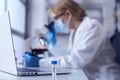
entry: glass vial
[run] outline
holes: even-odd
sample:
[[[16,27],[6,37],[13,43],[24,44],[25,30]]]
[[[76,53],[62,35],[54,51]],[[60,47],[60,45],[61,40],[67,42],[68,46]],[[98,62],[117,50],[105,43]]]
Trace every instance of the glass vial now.
[[[52,80],[56,80],[56,69],[57,61],[51,61],[52,67]]]

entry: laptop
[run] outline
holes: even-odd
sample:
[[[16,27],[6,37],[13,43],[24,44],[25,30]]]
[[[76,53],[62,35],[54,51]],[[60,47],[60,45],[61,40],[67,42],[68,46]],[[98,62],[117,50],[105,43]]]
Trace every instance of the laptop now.
[[[21,76],[29,76],[44,75],[51,74],[51,72],[52,74],[51,69],[47,69],[43,68],[45,69],[33,68],[17,68],[16,60],[15,57],[14,48],[13,39],[11,31],[11,29],[10,16],[8,10],[5,14],[0,17],[0,29],[1,27],[0,32],[0,71],[11,74]],[[70,70],[65,69],[61,69],[57,71],[57,74],[66,74],[70,73]]]

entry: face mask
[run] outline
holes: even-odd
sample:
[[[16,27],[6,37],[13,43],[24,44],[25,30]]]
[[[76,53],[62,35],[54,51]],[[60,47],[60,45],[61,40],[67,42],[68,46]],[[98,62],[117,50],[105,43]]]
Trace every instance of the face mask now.
[[[56,21],[54,26],[56,31],[59,32],[63,32],[64,33],[68,32],[69,28],[69,27],[68,23],[63,23],[63,22],[61,18]]]

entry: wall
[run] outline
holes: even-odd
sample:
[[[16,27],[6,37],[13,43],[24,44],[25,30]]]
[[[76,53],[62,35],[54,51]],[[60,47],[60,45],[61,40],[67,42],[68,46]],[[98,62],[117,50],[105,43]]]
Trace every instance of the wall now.
[[[104,13],[104,26],[107,33],[108,37],[110,37],[114,34],[115,28],[115,21],[113,20],[115,20],[113,16],[115,7],[115,0],[110,0],[112,1],[105,0]]]
[[[2,15],[4,13],[5,9],[5,0],[0,0],[0,15]]]
[[[47,6],[46,0],[32,0],[31,3],[31,34],[29,35],[34,36],[36,35],[35,32],[36,29],[40,29],[40,27],[43,27],[46,22],[47,24],[47,16],[48,18],[47,13],[47,8],[46,4]]]

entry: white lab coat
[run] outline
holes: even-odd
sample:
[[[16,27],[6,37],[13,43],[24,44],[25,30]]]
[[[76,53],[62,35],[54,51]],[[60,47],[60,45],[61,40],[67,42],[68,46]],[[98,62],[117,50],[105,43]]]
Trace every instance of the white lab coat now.
[[[88,77],[92,77],[90,76],[94,75],[94,72],[99,72],[99,70],[100,66],[101,66],[108,63],[112,62],[112,59],[109,59],[114,57],[114,51],[110,44],[108,38],[107,40],[106,34],[104,30],[104,27],[97,21],[88,17],[85,17],[84,19],[77,30],[72,32],[70,36],[69,42],[69,46],[68,51],[69,49],[68,55],[55,58],[55,57],[45,59],[41,59],[40,62],[40,66],[43,67],[50,67],[51,65],[51,60],[55,59],[54,58],[58,61],[58,65],[59,67],[68,68],[82,68],[84,70]]]

